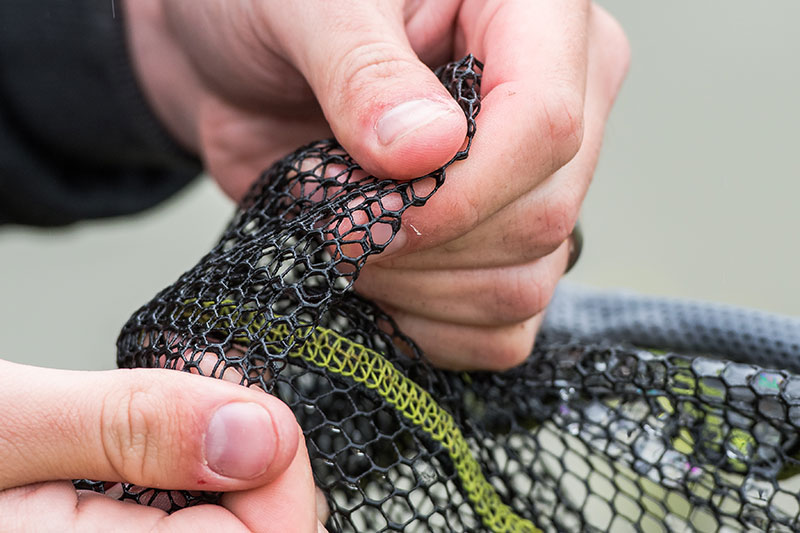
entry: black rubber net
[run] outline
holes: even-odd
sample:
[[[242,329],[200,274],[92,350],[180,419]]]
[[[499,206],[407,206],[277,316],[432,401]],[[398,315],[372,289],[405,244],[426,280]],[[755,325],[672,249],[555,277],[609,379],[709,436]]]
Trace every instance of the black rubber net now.
[[[565,285],[559,289],[533,353],[523,365],[506,372],[452,372],[436,369],[385,313],[351,289],[368,256],[379,253],[392,241],[378,242],[372,236],[397,232],[404,210],[422,205],[444,183],[447,166],[467,158],[479,107],[480,63],[470,56],[437,71],[440,79],[465,111],[469,132],[463,148],[444,168],[402,184],[367,175],[334,140],[314,142],[279,161],[255,183],[219,242],[200,262],[133,315],[118,337],[118,364],[122,367],[163,367],[233,380],[275,395],[292,407],[304,432],[317,486],[324,492],[331,512],[327,528],[339,532],[731,531],[800,531],[800,433],[799,320],[697,304],[593,292]],[[108,491],[121,499],[176,509],[217,499],[218,494],[160,490],[121,484]],[[75,485],[103,492],[109,484],[82,480]],[[392,230],[375,232],[379,224]]]

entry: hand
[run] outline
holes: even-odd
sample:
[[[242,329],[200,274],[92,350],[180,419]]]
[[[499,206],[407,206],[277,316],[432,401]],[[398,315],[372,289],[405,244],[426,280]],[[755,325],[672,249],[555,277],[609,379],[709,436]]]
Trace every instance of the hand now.
[[[174,371],[153,369],[80,372],[36,368],[0,361],[0,472],[0,514],[4,531],[107,531],[116,523],[126,531],[194,532],[198,531],[317,532],[321,527],[316,518],[315,489],[303,440],[292,412],[275,397],[231,383]],[[70,480],[76,478],[131,482],[141,486],[204,491],[230,491],[223,496],[221,506],[205,505],[188,508],[169,515],[154,507],[130,505],[96,493],[75,490]]]
[[[627,68],[629,51],[623,32],[612,18],[587,0],[540,1],[430,0],[354,0],[349,3],[270,0],[217,1],[207,0],[139,0],[126,3],[132,48],[141,81],[155,109],[176,137],[198,154],[229,196],[239,199],[262,169],[299,145],[333,134],[367,171],[385,178],[406,179],[427,173],[449,160],[463,143],[466,120],[429,69],[470,52],[485,62],[482,108],[469,160],[449,169],[447,182],[425,207],[408,211],[394,244],[363,270],[357,289],[386,308],[404,329],[438,364],[454,368],[504,369],[522,361],[530,352],[541,318],[567,262],[567,242],[596,164],[605,121]]]

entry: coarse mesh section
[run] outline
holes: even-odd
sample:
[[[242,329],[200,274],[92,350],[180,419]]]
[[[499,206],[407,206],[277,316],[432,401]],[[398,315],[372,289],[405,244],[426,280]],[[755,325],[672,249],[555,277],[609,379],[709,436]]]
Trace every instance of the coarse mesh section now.
[[[396,234],[404,210],[424,203],[444,182],[447,166],[467,156],[479,107],[480,63],[470,56],[437,72],[465,112],[469,127],[464,147],[445,168],[403,184],[368,176],[335,141],[314,142],[279,161],[256,183],[218,245],[193,268],[134,314],[120,334],[118,361],[120,367],[164,367],[232,380],[276,395],[292,408],[304,432],[316,482],[326,496],[331,513],[326,527],[336,532],[687,531],[798,531],[800,475],[800,377],[717,356],[660,351],[671,343],[647,345],[628,339],[576,336],[554,328],[543,335],[526,363],[505,373],[443,371],[430,366],[413,341],[400,332],[390,317],[350,289],[368,256],[382,251],[392,239],[376,241],[378,235]],[[76,486],[171,510],[217,499],[217,494],[170,491],[82,480]]]

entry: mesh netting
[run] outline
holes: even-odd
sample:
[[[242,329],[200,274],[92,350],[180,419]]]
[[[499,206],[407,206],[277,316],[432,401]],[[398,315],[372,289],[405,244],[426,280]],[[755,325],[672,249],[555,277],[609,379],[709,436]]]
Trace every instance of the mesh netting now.
[[[798,529],[800,473],[800,379],[785,371],[769,370],[738,360],[656,350],[672,344],[630,344],[637,339],[574,336],[551,327],[523,365],[504,373],[442,371],[429,365],[412,340],[401,333],[391,318],[351,289],[367,257],[384,249],[399,228],[402,213],[411,206],[422,206],[444,181],[447,166],[467,156],[479,107],[480,62],[470,56],[437,72],[465,112],[469,127],[464,147],[445,168],[403,184],[367,176],[334,140],[313,143],[278,162],[259,179],[217,246],[195,266],[133,315],[118,340],[120,367],[166,367],[257,386],[286,402],[294,412],[305,435],[316,483],[325,494],[330,509],[329,530],[349,532],[584,531],[793,531]],[[202,502],[215,502],[218,495],[80,481],[77,486],[172,510]]]

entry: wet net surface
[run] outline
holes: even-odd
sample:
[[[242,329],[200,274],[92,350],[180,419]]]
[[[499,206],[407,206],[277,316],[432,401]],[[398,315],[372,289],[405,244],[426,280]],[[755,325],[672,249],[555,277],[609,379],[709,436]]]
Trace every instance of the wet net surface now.
[[[751,364],[769,359],[672,353],[625,338],[575,338],[566,331],[547,330],[524,365],[504,373],[450,372],[435,369],[385,313],[350,289],[366,259],[388,246],[406,208],[421,206],[443,183],[448,165],[466,158],[479,109],[480,62],[470,56],[437,72],[468,118],[468,136],[464,147],[444,169],[402,184],[367,176],[334,140],[314,143],[281,160],[260,178],[216,247],[195,266],[133,315],[118,339],[118,364],[122,367],[164,367],[231,380],[275,394],[292,408],[305,434],[315,479],[331,507],[328,530],[348,532],[585,531],[797,531],[800,512],[800,376]],[[174,510],[199,503],[216,501],[216,494],[161,490],[83,480],[75,484],[123,499]]]

